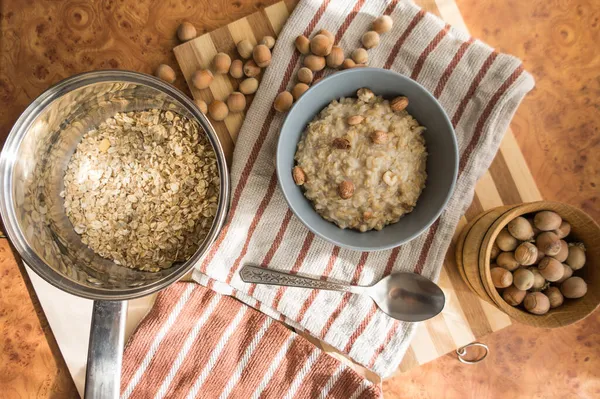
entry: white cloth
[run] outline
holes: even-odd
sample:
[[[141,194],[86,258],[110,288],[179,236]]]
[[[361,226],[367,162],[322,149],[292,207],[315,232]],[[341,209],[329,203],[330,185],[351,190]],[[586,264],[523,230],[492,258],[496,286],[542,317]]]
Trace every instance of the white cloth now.
[[[266,71],[239,135],[232,164],[232,202],[229,222],[210,252],[197,266],[194,275],[197,281],[223,293],[230,294],[270,315],[302,329],[346,353],[358,362],[385,376],[395,371],[405,352],[415,325],[395,321],[377,309],[369,298],[334,292],[261,285],[255,287],[240,280],[238,272],[244,263],[260,264],[270,268],[366,285],[377,281],[391,271],[416,271],[433,280],[437,279],[449,244],[459,220],[472,200],[475,184],[489,166],[518,104],[534,84],[532,76],[524,71],[520,60],[508,55],[498,54],[493,49],[458,30],[449,27],[441,20],[407,1],[321,0],[303,0],[296,7],[278,38],[271,64]],[[460,171],[454,193],[439,220],[418,238],[394,250],[364,253],[338,248],[314,235],[291,214],[276,181],[274,163],[277,136],[286,115],[273,112],[272,103],[278,92],[293,87],[295,74],[301,63],[301,59],[293,44],[299,33],[308,36],[323,27],[334,33],[344,49],[356,48],[361,35],[368,30],[373,19],[384,13],[391,15],[394,21],[393,30],[381,36],[381,45],[369,51],[371,67],[386,67],[414,78],[437,97],[455,126],[460,154]]]

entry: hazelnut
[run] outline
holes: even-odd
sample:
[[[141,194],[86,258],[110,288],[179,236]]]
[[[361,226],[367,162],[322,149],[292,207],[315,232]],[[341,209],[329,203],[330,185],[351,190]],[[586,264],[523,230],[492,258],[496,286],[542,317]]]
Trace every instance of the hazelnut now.
[[[375,99],[375,95],[372,90],[371,90],[367,88],[360,88],[357,92],[358,99],[363,102],[368,103],[374,100]]]
[[[375,130],[377,131],[372,132],[370,137],[371,137],[372,142],[375,144],[382,144],[387,142],[388,138],[388,136],[386,132],[379,130]]]
[[[562,305],[564,301],[564,298],[558,287],[548,287],[550,288],[546,289],[543,293],[548,297],[550,305],[550,308],[554,308],[558,307]]]
[[[379,17],[373,21],[372,25],[372,29],[376,32],[380,34],[385,33],[391,30],[393,26],[393,19],[389,16],[386,15]]]
[[[299,186],[304,184],[306,180],[306,176],[304,171],[303,170],[300,166],[295,166],[292,171],[292,176],[295,183]]]
[[[502,251],[513,251],[517,248],[518,244],[518,240],[511,235],[506,228],[501,230],[498,235],[495,242]]]
[[[547,313],[550,308],[550,303],[548,297],[540,292],[534,292],[526,295],[524,299],[524,306],[530,313],[538,315],[542,315]]]
[[[499,267],[495,267],[490,270],[492,282],[496,288],[504,288],[508,287],[512,284],[513,280],[513,275],[507,270],[503,268]]]
[[[522,265],[531,265],[535,263],[537,259],[537,255],[538,251],[536,246],[529,242],[524,242],[518,246],[515,251],[514,255],[516,260]]]
[[[564,272],[563,277],[562,275],[561,279],[557,280],[556,283],[562,283],[573,275],[573,269],[566,264],[563,264]]]
[[[271,62],[271,51],[267,46],[263,44],[259,44],[254,48],[253,53],[253,58],[257,66],[261,68],[267,67]]]
[[[351,147],[351,145],[348,139],[344,138],[335,138],[332,143],[332,146],[337,149],[344,149],[344,150],[352,148]]]
[[[312,54],[305,57],[303,63],[304,61],[304,66],[305,66],[314,72],[319,71],[325,68],[326,62],[325,58],[321,56],[317,56]]]
[[[160,64],[156,70],[155,72],[155,76],[169,83],[173,83],[175,81],[176,77],[174,70],[169,66],[165,64]]]
[[[220,52],[222,53],[217,53],[213,59],[213,65],[214,71],[218,74],[225,74],[229,72],[229,69],[231,65],[231,59],[228,54],[224,53]]]
[[[337,68],[341,66],[343,64],[344,60],[344,53],[342,48],[337,46],[333,46],[329,54],[326,58],[326,63],[328,67],[333,68]]]
[[[527,291],[533,286],[535,277],[533,273],[529,269],[520,268],[513,272],[513,282],[514,286],[521,290]]]
[[[329,31],[325,29],[321,29],[315,33],[317,34],[315,35],[324,35],[327,37],[328,37],[332,44],[335,42],[335,36]]]
[[[305,55],[309,53],[310,51],[310,43],[309,39],[302,35],[299,35],[295,40],[295,45],[297,49],[301,54]]]
[[[230,112],[243,112],[246,106],[246,99],[244,95],[240,92],[232,92],[227,99],[227,105],[229,109]]]
[[[364,220],[368,220],[372,218],[373,217],[373,213],[370,211],[366,211],[364,212],[363,213],[363,218]]]
[[[541,231],[551,231],[559,228],[562,222],[562,218],[556,213],[551,211],[541,211],[536,214],[534,218],[534,225]]]
[[[375,47],[379,45],[380,39],[380,37],[378,33],[374,31],[369,31],[365,33],[364,33],[361,39],[361,41],[363,45],[366,49],[370,49]]]
[[[553,256],[559,253],[561,249],[561,245],[560,240],[557,235],[552,232],[548,231],[539,234],[536,238],[536,245],[538,249],[548,256]]]
[[[550,282],[554,282],[559,280],[563,277],[564,271],[564,267],[562,263],[553,258],[546,256],[539,262],[538,268],[543,277]]]
[[[312,82],[313,78],[313,73],[310,69],[306,67],[303,67],[298,70],[297,77],[298,81],[302,83],[309,84]]]
[[[503,291],[502,296],[505,302],[512,306],[517,306],[521,304],[527,292],[519,289],[513,285],[508,287]]]
[[[216,121],[221,121],[225,119],[228,115],[229,111],[226,104],[222,101],[218,100],[213,100],[208,107],[208,110],[210,117]]]
[[[566,237],[570,234],[571,228],[570,224],[567,222],[563,220],[559,228],[553,231],[560,239],[562,239]]]
[[[560,262],[565,262],[568,256],[569,250],[568,244],[564,240],[560,240],[561,247],[558,253],[557,254],[552,256],[554,258]]]
[[[247,77],[255,77],[259,75],[261,71],[261,70],[256,64],[253,60],[248,60],[244,65],[243,69],[244,73]]]
[[[294,100],[298,100],[304,93],[309,87],[307,84],[303,83],[298,83],[292,88],[291,92],[294,99]]]
[[[539,291],[543,289],[547,285],[545,279],[540,272],[537,267],[531,267],[526,270],[529,270],[534,276],[534,281],[532,286],[531,289]]]
[[[212,82],[214,77],[211,71],[206,69],[196,70],[192,75],[192,83],[194,87],[200,90],[208,88]]]
[[[388,170],[383,174],[382,179],[388,186],[393,186],[397,184],[398,182],[398,178],[395,174]]]
[[[255,78],[247,78],[240,83],[238,89],[241,93],[248,95],[248,94],[252,94],[256,92],[258,88],[258,80]]]
[[[529,221],[525,218],[519,216],[509,222],[507,226],[509,233],[518,240],[525,241],[532,239],[534,235],[532,226]]]
[[[401,111],[407,108],[409,104],[409,101],[407,97],[403,96],[400,96],[393,99],[390,104],[392,110],[395,112]]]
[[[340,183],[338,187],[338,192],[339,196],[343,199],[347,199],[351,198],[354,192],[354,186],[352,182],[348,180],[345,180]]]
[[[528,217],[527,216],[527,221],[529,222],[532,227],[534,235],[534,237],[538,235],[541,231],[535,226],[534,222],[534,218]]]
[[[582,245],[574,244],[570,244],[568,250],[568,256],[565,262],[575,271],[581,269],[585,264],[586,260],[585,249]]]
[[[352,115],[347,118],[347,123],[352,126],[360,124],[364,119],[364,117],[359,115]]]
[[[342,66],[341,64],[342,69],[350,69],[356,67],[356,64],[352,59],[348,58],[343,61]]]
[[[279,93],[275,99],[274,104],[274,109],[279,112],[287,112],[291,107],[293,103],[293,97],[291,93],[287,91],[282,91],[284,92]]]
[[[561,284],[560,289],[561,293],[563,294],[565,298],[574,299],[580,298],[584,296],[587,292],[587,285],[585,281],[580,277],[571,277],[565,281]]]
[[[329,55],[332,49],[333,43],[327,36],[320,34],[316,34],[310,42],[310,50],[314,55],[321,56],[325,56]]]
[[[518,261],[515,259],[514,254],[513,252],[501,252],[496,259],[497,265],[509,271],[513,271],[517,269],[520,265]]]
[[[496,242],[495,242],[492,244],[490,257],[491,260],[495,260],[502,251],[501,250],[498,246]]]
[[[247,59],[251,57],[254,46],[249,40],[245,39],[244,39],[237,43],[236,47],[239,54],[243,59]]]
[[[242,61],[238,59],[237,59],[232,62],[230,69],[230,74],[233,78],[238,79],[242,78],[244,76],[243,65]]]
[[[537,258],[535,264],[538,264],[541,259],[546,256],[543,252],[538,249],[537,254]]]
[[[357,64],[366,64],[368,61],[368,54],[366,50],[362,48],[357,48],[359,49],[355,49],[351,54],[351,57],[353,61]]]
[[[264,36],[259,43],[260,44],[267,46],[270,50],[271,49],[274,47],[275,43],[275,38],[271,36]]]
[[[180,41],[185,42],[195,38],[197,36],[197,32],[196,29],[193,24],[190,23],[186,21],[180,24],[177,30],[177,35]]]
[[[206,115],[208,112],[208,107],[205,101],[199,99],[195,99],[194,102],[201,112]]]

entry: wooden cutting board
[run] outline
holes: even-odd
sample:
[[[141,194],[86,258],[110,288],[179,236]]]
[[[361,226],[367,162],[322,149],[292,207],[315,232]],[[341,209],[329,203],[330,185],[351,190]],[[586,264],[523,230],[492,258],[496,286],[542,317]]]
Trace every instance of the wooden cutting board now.
[[[448,301],[442,314],[426,322],[420,323],[399,370],[406,371],[435,359],[483,336],[512,324],[510,318],[472,293],[460,277],[454,259],[455,242],[462,227],[484,210],[506,204],[535,201],[541,199],[540,194],[510,128],[490,168],[476,186],[475,197],[472,204],[460,222],[447,254],[439,281]],[[283,1],[174,48],[175,55],[194,98],[203,100],[209,103],[214,99],[225,100],[240,82],[227,75],[217,75],[209,88],[204,90],[194,89],[190,79],[196,69],[209,67],[213,56],[218,52],[229,53],[233,60],[238,57],[234,45],[244,38],[256,43],[265,35],[277,36],[293,8],[293,3]],[[213,122],[229,161],[244,117],[244,113],[231,114],[222,122]],[[438,0],[416,0],[415,2],[426,10],[439,16],[455,27],[467,30],[454,1]],[[335,356],[340,357],[336,350],[324,343],[312,338],[314,343]]]

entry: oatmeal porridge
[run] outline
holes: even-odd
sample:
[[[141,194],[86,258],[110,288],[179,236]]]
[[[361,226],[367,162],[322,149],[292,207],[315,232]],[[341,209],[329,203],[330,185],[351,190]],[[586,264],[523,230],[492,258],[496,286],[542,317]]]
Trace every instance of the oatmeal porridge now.
[[[404,215],[412,211],[425,185],[427,155],[423,133],[425,129],[405,109],[408,104],[407,97],[398,97],[390,101],[374,94],[371,90],[363,88],[357,91],[358,98],[343,98],[333,101],[310,122],[298,144],[295,156],[296,164],[292,172],[296,184],[302,186],[304,194],[312,203],[315,209],[324,219],[334,222],[340,227],[354,229],[364,232],[373,229],[380,230],[385,226],[396,222]]]
[[[84,135],[69,162],[64,179],[64,204],[67,215],[80,239],[99,255],[127,267],[150,271],[155,271],[170,267],[174,262],[187,260],[196,250],[208,233],[217,209],[219,190],[219,178],[216,156],[202,129],[194,122],[173,112],[154,110],[118,113]]]

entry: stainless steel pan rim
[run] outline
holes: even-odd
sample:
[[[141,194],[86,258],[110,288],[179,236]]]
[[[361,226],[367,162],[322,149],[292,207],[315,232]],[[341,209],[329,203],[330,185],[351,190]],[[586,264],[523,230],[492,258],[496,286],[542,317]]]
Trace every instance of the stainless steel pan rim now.
[[[150,75],[131,71],[113,70],[104,70],[81,73],[68,78],[49,88],[30,104],[16,122],[10,132],[0,156],[0,210],[6,233],[26,264],[30,266],[39,276],[52,285],[71,294],[94,300],[126,300],[141,297],[163,289],[181,278],[200,260],[219,233],[226,220],[230,193],[229,174],[223,149],[219,142],[214,128],[209,121],[186,95],[173,86]],[[164,278],[148,285],[119,290],[86,287],[66,278],[45,264],[29,246],[16,220],[12,178],[14,156],[29,127],[42,110],[65,93],[87,85],[108,81],[143,84],[164,92],[177,101],[195,117],[206,133],[216,153],[220,178],[220,193],[216,215],[207,237],[192,257],[182,264],[173,266],[175,270]]]

